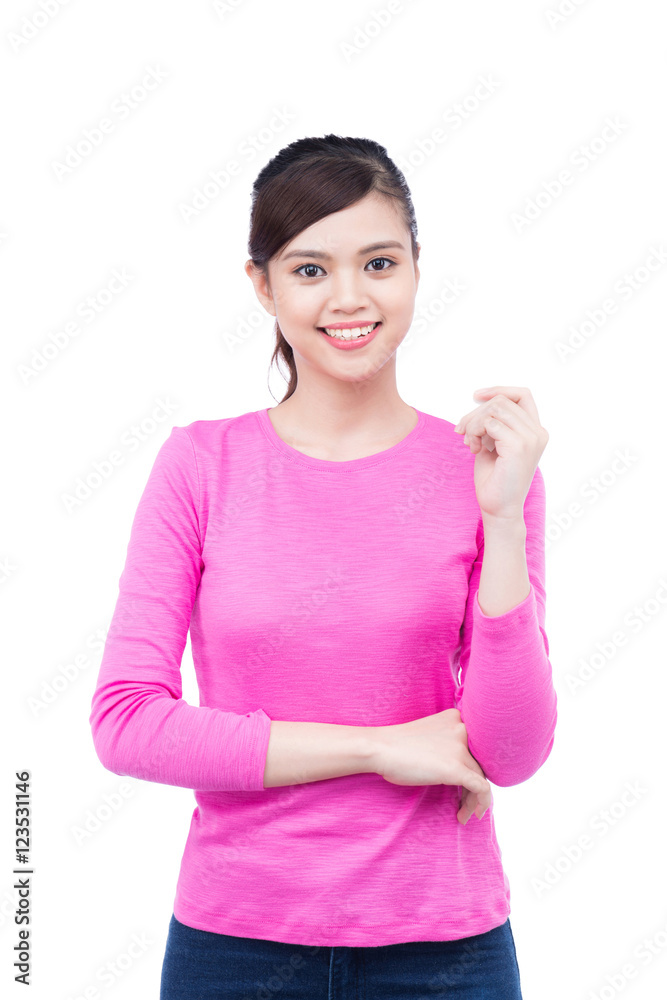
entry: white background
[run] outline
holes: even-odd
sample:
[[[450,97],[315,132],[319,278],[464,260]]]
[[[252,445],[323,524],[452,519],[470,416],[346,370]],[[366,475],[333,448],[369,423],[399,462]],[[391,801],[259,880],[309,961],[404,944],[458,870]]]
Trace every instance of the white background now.
[[[3,323],[2,606],[6,630],[2,847],[0,874],[0,975],[13,995],[26,995],[14,983],[14,771],[32,771],[32,998],[156,998],[176,880],[195,799],[191,790],[120,777],[104,769],[94,752],[88,720],[105,631],[110,623],[134,511],[156,454],[174,424],[235,415],[279,403],[286,385],[271,360],[274,320],[260,308],[245,272],[251,184],[264,163],[295,138],[332,132],[377,139],[404,170],[413,195],[422,247],[417,307],[430,311],[425,331],[409,334],[398,353],[398,391],[409,404],[454,422],[473,407],[477,386],[508,384],[530,386],[550,439],[540,463],[547,489],[547,629],[560,711],[554,750],[542,770],[521,786],[494,789],[496,827],[512,892],[512,918],[525,1000],[663,997],[667,980],[667,882],[664,858],[665,532],[664,421],[667,247],[665,113],[666,59],[660,5],[649,0],[445,3],[433,0],[315,3],[238,0],[226,4],[116,0],[5,0],[2,6],[0,267]],[[174,408],[144,429],[142,441],[91,494],[69,511],[63,500],[162,400]],[[106,116],[113,131],[60,177],[56,165]],[[203,207],[187,221],[182,210],[232,158],[243,168],[225,187],[208,186]],[[112,111],[153,69],[157,77],[128,114]],[[184,699],[199,704],[189,644],[183,662]],[[115,268],[132,278],[107,304],[104,292]],[[455,302],[435,312],[448,279],[466,286]],[[90,295],[102,306],[93,322],[84,322],[76,308]],[[47,345],[74,320],[80,331],[56,349]],[[134,934],[151,941],[139,957],[127,959]],[[122,974],[107,987],[97,975],[109,962]],[[584,834],[590,846],[575,863],[566,857]],[[474,96],[482,77],[496,82],[485,99]],[[254,135],[263,137],[254,157],[240,154]],[[291,119],[278,130],[268,128],[277,109]],[[593,657],[588,679],[573,689],[572,680]],[[573,180],[558,193],[556,178],[566,168]],[[645,616],[636,629],[626,616],[635,608]],[[558,351],[584,325],[568,354]],[[122,803],[108,816],[105,795]],[[627,782],[640,790],[622,804]],[[613,297],[614,314],[599,311]]]

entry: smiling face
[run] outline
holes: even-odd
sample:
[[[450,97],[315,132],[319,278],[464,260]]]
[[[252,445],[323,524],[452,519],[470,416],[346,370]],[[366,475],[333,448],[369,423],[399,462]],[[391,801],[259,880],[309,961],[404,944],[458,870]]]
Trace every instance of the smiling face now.
[[[269,281],[247,262],[246,270],[264,307],[277,319],[284,337],[292,348],[300,381],[309,369],[347,381],[364,380],[379,372],[391,359],[395,364],[395,352],[407,333],[413,317],[420,272],[412,254],[411,235],[404,223],[395,200],[371,193],[354,205],[325,217],[301,232],[269,263]],[[379,322],[372,335],[353,340],[333,339],[323,332],[324,327],[352,327],[364,329]]]

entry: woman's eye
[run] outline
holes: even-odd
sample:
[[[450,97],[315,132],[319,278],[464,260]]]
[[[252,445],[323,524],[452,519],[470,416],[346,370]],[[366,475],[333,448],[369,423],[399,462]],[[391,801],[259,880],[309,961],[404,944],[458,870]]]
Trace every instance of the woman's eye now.
[[[303,273],[306,269],[323,270],[319,265],[309,264],[305,264],[295,269],[294,273],[306,277],[317,277],[318,275],[310,273]],[[373,265],[379,262],[385,262],[392,266],[396,263],[388,258],[378,257],[369,262],[369,264]],[[387,267],[382,267],[380,268],[372,268],[373,271],[380,272],[390,269]]]
[[[318,265],[311,264],[307,264],[301,266],[295,270],[294,274],[299,274],[306,268],[312,268],[322,270]],[[309,277],[313,275],[304,275],[302,276]]]
[[[391,265],[393,265],[394,262],[387,258],[382,257],[378,257],[368,263],[373,264],[374,264],[379,261],[385,261]],[[381,268],[379,269],[374,269],[377,270],[387,270],[390,268]]]

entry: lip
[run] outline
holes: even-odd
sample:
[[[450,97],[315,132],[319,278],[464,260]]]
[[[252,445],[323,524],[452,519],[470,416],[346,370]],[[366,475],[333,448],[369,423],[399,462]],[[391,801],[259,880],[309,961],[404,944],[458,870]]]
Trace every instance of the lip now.
[[[341,340],[329,336],[322,328],[317,328],[323,338],[327,340],[331,345],[340,350],[353,350],[360,349],[373,340],[382,327],[381,320],[373,331],[366,336],[350,340]],[[330,327],[336,329],[348,329],[360,326],[369,325],[357,322],[353,324],[337,324]]]
[[[323,324],[324,327],[334,329],[350,329],[367,326],[379,321],[369,319],[367,320],[361,320],[332,323]]]

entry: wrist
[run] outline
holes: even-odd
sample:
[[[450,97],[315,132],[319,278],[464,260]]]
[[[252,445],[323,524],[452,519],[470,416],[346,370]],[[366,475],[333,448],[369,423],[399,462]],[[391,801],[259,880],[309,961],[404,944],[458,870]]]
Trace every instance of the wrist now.
[[[526,534],[526,526],[523,514],[504,517],[492,515],[482,514],[482,520],[485,538],[494,535],[501,537],[520,537]]]
[[[365,727],[360,750],[363,763],[363,771],[373,773],[382,774],[382,768],[388,742],[388,731],[394,727],[382,726]]]

